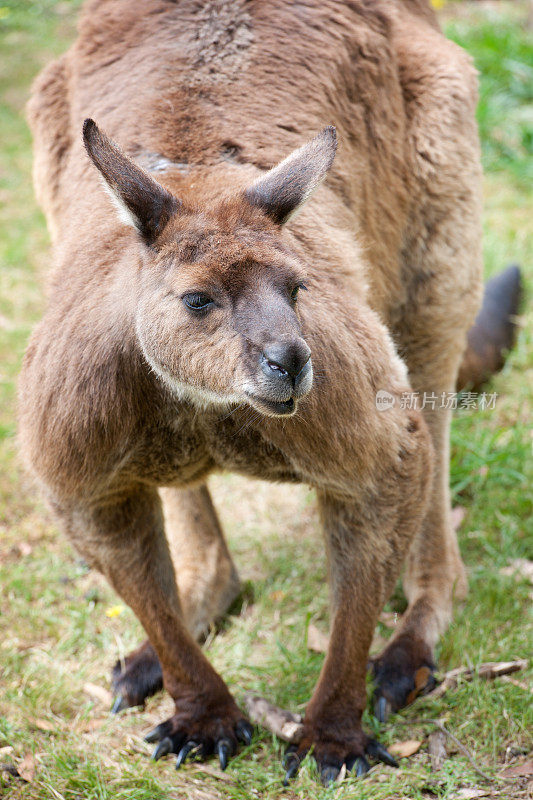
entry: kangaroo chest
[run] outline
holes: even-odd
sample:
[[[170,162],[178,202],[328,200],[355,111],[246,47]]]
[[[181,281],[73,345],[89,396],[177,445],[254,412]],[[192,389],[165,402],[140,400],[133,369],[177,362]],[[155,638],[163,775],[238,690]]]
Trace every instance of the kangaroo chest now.
[[[298,482],[301,478],[285,453],[273,444],[257,429],[252,425],[255,412],[247,408],[214,415],[192,410],[180,411],[171,419],[160,420],[146,428],[130,465],[138,476],[160,486],[166,485],[183,486],[205,479],[211,471],[226,470],[265,480]]]

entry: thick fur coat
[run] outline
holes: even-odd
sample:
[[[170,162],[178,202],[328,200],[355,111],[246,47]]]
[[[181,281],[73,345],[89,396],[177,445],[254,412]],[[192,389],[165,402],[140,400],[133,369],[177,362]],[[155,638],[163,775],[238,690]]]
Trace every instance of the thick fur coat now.
[[[20,436],[22,451],[67,532],[88,561],[104,573],[143,623],[150,640],[114,676],[121,703],[136,704],[163,682],[176,702],[176,714],[155,734],[177,753],[191,740],[201,743],[205,754],[224,746],[229,753],[248,729],[221,678],[213,671],[194,640],[233,599],[239,583],[204,482],[212,470],[225,469],[265,479],[303,482],[316,487],[328,554],[332,604],[330,649],[305,718],[305,736],[295,758],[299,760],[311,745],[323,771],[381,752],[361,729],[368,649],[376,619],[404,564],[408,607],[400,630],[374,665],[378,714],[406,703],[429,684],[435,641],[450,619],[452,598],[467,588],[449,515],[448,468],[449,410],[406,408],[405,394],[453,392],[467,332],[475,316],[481,292],[479,151],[475,121],[476,75],[468,56],[441,35],[432,11],[422,0],[272,0],[178,0],[91,0],[85,4],[75,45],[38,76],[28,110],[35,141],[35,186],[53,237],[54,261],[47,311],[29,343],[20,383]],[[385,412],[375,406],[378,390],[390,393],[394,404]],[[289,354],[294,363],[293,396],[285,398]],[[211,301],[202,318],[185,304]]]

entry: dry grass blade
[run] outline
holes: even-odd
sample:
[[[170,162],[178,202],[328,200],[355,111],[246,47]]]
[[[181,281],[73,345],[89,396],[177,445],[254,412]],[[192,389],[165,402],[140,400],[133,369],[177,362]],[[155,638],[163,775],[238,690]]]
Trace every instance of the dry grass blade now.
[[[191,763],[188,768],[189,772],[201,774],[206,774],[221,782],[228,784],[234,784],[236,783],[235,779],[218,769],[206,763],[198,764]]]
[[[502,675],[504,676],[500,676],[502,681],[510,684],[517,687],[526,692],[533,694],[533,687],[529,685],[522,681],[513,678],[507,675]]]
[[[308,649],[314,652],[321,653],[326,653],[329,645],[329,636],[312,623],[310,623],[307,630],[307,645]]]

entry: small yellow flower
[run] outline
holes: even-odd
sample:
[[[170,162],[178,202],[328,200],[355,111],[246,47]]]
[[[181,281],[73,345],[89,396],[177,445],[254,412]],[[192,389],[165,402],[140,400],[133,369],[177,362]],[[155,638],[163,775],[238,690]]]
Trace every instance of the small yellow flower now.
[[[437,10],[439,10],[443,8],[446,2],[446,0],[431,0],[432,6]]]
[[[124,610],[124,607],[121,605],[116,605],[108,608],[105,613],[107,617],[112,618],[120,616]]]

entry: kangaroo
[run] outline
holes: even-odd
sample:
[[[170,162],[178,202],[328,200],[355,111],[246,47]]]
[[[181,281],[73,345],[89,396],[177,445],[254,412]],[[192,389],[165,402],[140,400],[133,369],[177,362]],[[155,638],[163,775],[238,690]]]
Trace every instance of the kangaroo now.
[[[260,479],[306,483],[316,490],[328,561],[331,608],[330,648],[305,714],[303,741],[289,751],[286,777],[290,779],[311,747],[325,784],[336,778],[343,764],[362,775],[373,757],[394,765],[394,758],[361,727],[368,653],[376,621],[402,570],[408,608],[397,631],[373,665],[376,714],[381,721],[432,685],[435,644],[450,621],[453,598],[466,594],[465,572],[449,517],[449,407],[434,404],[418,409],[410,393],[441,395],[454,390],[467,336],[481,299],[480,164],[475,117],[476,75],[468,55],[444,38],[425,0],[310,0],[306,2],[243,0],[90,0],[84,7],[77,40],[68,52],[44,70],[34,85],[28,113],[34,137],[36,191],[47,217],[55,254],[47,309],[27,348],[19,384],[20,443],[23,455],[66,533],[89,564],[102,572],[140,620],[149,639],[114,669],[115,710],[140,703],[163,684],[175,702],[175,714],[145,737],[156,744],[154,758],[173,752],[180,766],[193,749],[202,757],[217,753],[222,768],[253,729],[196,641],[239,592],[239,580],[205,482],[214,470],[229,470]]]

